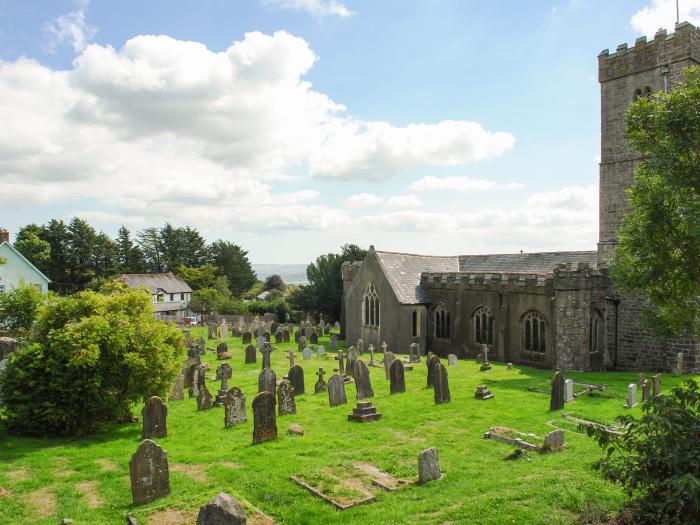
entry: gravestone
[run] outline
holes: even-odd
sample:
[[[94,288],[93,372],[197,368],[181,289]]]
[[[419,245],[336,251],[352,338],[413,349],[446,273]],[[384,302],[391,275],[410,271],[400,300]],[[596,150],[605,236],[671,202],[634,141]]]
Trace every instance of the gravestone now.
[[[289,343],[290,341],[290,333],[289,329],[284,328],[282,332],[283,338],[283,343]]]
[[[247,330],[243,332],[242,337],[242,344],[247,345],[247,344],[251,344],[252,340],[252,334]]]
[[[245,407],[246,398],[242,392],[238,387],[233,387],[227,391],[227,392],[223,398],[223,402],[225,415],[225,428],[229,428],[237,424],[244,423],[247,421],[247,415]]]
[[[251,344],[250,344],[246,346],[245,351],[245,364],[252,364],[256,363],[256,351],[255,347]]]
[[[684,371],[684,356],[682,352],[677,354],[674,374],[677,376],[683,375]]]
[[[636,406],[637,402],[636,397],[637,399],[637,387],[636,383],[632,383],[628,385],[628,390],[627,403],[623,406],[626,408],[632,408]]]
[[[409,347],[409,361],[412,363],[416,363],[421,362],[420,349],[420,345],[417,343],[412,343]]]
[[[197,399],[197,411],[203,411],[211,409],[213,405],[211,395],[205,385],[200,390]]]
[[[402,393],[406,391],[405,385],[404,372],[404,368],[403,364],[399,359],[395,359],[389,368],[390,382],[390,394]]]
[[[438,362],[434,367],[434,398],[436,404],[443,404],[451,401],[450,391],[449,388],[447,371],[444,365]]]
[[[294,414],[296,414],[296,406],[294,398],[294,388],[290,380],[285,378],[280,383],[277,387],[278,405],[278,412],[279,416]]]
[[[238,500],[226,493],[222,492],[199,509],[196,525],[246,525],[246,515],[243,507]]]
[[[346,356],[347,361],[346,364],[346,370],[349,375],[354,377],[355,368],[355,364],[358,359],[359,353],[356,347],[351,346],[348,350]]]
[[[425,450],[420,453],[418,459],[418,466],[419,476],[418,483],[423,484],[431,481],[440,479],[442,476],[440,467],[438,451],[437,448],[433,447]]]
[[[289,365],[290,368],[296,365],[296,353],[292,350],[290,349],[288,353]]]
[[[379,420],[382,414],[377,412],[376,408],[372,406],[371,402],[362,402],[358,401],[357,406],[353,409],[352,413],[347,416],[347,420],[351,421],[365,423],[373,422]]]
[[[429,388],[434,387],[435,367],[440,363],[439,356],[433,355],[428,358],[427,363],[427,378],[426,387]]]
[[[311,359],[313,356],[313,352],[311,348],[307,346],[303,351],[303,359],[306,360]]]
[[[154,396],[147,401],[142,410],[142,439],[167,437],[167,407],[160,397]]]
[[[294,333],[294,339],[295,343],[299,343],[301,336],[301,330],[299,329],[295,332]]]
[[[281,329],[280,329],[276,331],[274,336],[275,338],[275,343],[277,344],[279,344],[283,343],[283,334]]]
[[[262,369],[270,368],[271,367],[270,360],[271,348],[269,344],[264,344],[263,348],[260,350],[262,355]]]
[[[375,366],[374,357],[374,346],[371,344],[368,345],[368,350],[370,354],[370,359],[369,366]],[[383,344],[386,345],[386,343]]]
[[[482,400],[486,400],[490,399],[494,397],[492,393],[488,388],[487,386],[482,384],[477,387],[474,398]]]
[[[325,356],[325,347],[321,345],[317,349],[317,357],[322,357],[324,354]]]
[[[189,359],[190,359],[194,362],[201,364],[201,355],[198,348],[196,347],[190,347],[187,351],[187,355]]]
[[[256,444],[276,439],[277,437],[277,431],[275,411],[275,394],[268,391],[262,391],[253,400],[252,405],[254,422],[253,439],[253,444]]]
[[[194,390],[194,377],[196,368],[201,365],[197,363],[193,363],[186,367],[185,372],[185,385],[188,389],[189,398],[195,397]]]
[[[358,353],[358,355],[362,355],[364,351],[364,343],[363,339],[358,339],[356,345],[356,349]]]
[[[661,395],[661,374],[655,374],[653,377],[653,396],[656,397],[660,395]]]
[[[299,341],[297,345],[297,351],[301,353],[303,353],[303,351],[306,347],[307,346],[306,342],[307,340],[305,336],[302,336]]]
[[[167,453],[150,438],[142,441],[129,463],[132,497],[134,504],[144,504],[166,496],[170,493],[169,473]]]
[[[312,334],[314,333],[312,328],[310,324],[307,324],[304,331],[304,335],[308,341],[310,339]]]
[[[223,359],[222,355],[225,354],[229,355],[228,354],[228,348],[226,342],[221,342],[223,343],[218,344],[216,350],[217,359]]]
[[[387,380],[390,379],[390,368],[393,363],[393,362],[397,360],[393,352],[388,351],[384,356],[384,363],[383,363],[385,371],[385,377]]]
[[[337,336],[336,334],[332,334],[330,337],[330,351],[333,352],[337,351]]]
[[[368,366],[363,361],[358,359],[355,363],[354,368],[354,376],[356,388],[356,396],[358,400],[374,397],[374,395],[371,384]]]
[[[313,333],[312,333],[309,339],[310,340],[310,344],[315,345],[319,344],[318,343],[318,336],[315,332]]]
[[[217,328],[215,324],[209,324],[208,327],[208,338],[209,340],[216,339],[217,335]]]
[[[225,319],[224,319],[218,327],[218,333],[219,339],[226,340],[228,337],[228,326]]]
[[[644,373],[639,373],[637,384],[641,388],[643,382],[646,378]]]
[[[341,375],[335,374],[330,377],[328,383],[329,405],[331,407],[347,404],[347,400],[345,388],[345,384]]]
[[[448,357],[448,366],[456,366],[458,358],[457,357],[455,354],[449,354]]]
[[[217,367],[216,374],[216,379],[221,380],[221,385],[219,390],[217,394],[216,404],[220,406],[223,402],[223,398],[226,393],[228,389],[228,381],[232,376],[232,370],[231,366],[225,363]]]
[[[557,371],[554,376],[553,380],[551,382],[550,405],[550,411],[554,411],[563,409],[565,401],[564,394],[564,378],[561,372]]]
[[[488,361],[488,351],[489,351],[488,347],[486,344],[482,345],[483,350],[482,350],[484,358],[483,364],[481,365],[480,370],[482,371],[486,371],[491,370],[492,367]]]
[[[507,362],[507,366],[506,364],[507,369],[512,369],[513,367],[513,363],[509,362],[508,364]]]
[[[260,336],[256,338],[256,346],[258,350],[261,350],[267,341],[266,340],[264,336]]]
[[[343,352],[341,351],[340,350],[335,358],[338,362],[338,370],[339,374],[343,375],[345,374],[344,359]]]
[[[318,381],[316,382],[314,390],[316,394],[324,392],[327,390],[327,386],[323,378],[324,376],[324,370],[321,366],[318,371],[316,375],[318,376]]]
[[[645,402],[649,399],[650,396],[651,384],[646,378],[642,383],[642,401]]]
[[[263,392],[266,391],[274,394],[276,391],[276,375],[274,371],[270,368],[266,368],[260,373],[258,381],[259,392]]]
[[[184,400],[184,387],[185,375],[181,373],[177,377],[173,385],[169,394],[169,400]]]
[[[206,368],[202,365],[196,365],[196,366],[193,372],[192,387],[191,391],[195,394],[192,395],[198,396],[200,390],[205,387],[205,376]]]
[[[334,326],[335,326],[336,331],[340,332],[341,328],[340,322],[336,321]]]
[[[323,330],[324,335],[330,335],[330,331],[331,331],[330,325],[326,325]]]
[[[305,393],[304,375],[304,371],[301,366],[297,365],[293,365],[290,369],[288,373],[289,380],[294,388],[294,395],[301,395]]]
[[[574,383],[572,379],[565,379],[564,384],[564,398],[565,402],[570,402],[574,400],[574,393],[573,391]]]
[[[565,437],[563,429],[558,429],[550,432],[545,436],[543,445],[542,449],[546,451],[555,451],[561,449],[564,445]]]

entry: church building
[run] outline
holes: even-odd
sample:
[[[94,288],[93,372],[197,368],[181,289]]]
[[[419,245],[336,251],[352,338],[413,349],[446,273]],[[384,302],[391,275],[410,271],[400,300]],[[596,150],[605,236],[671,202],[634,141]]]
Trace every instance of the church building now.
[[[632,47],[622,43],[613,54],[605,49],[598,57],[601,92],[601,140],[599,232],[598,250],[560,252],[480,255],[431,256],[378,251],[372,246],[364,260],[343,263],[343,327],[349,345],[360,339],[378,349],[384,341],[392,352],[407,353],[412,343],[419,343],[423,356],[428,350],[445,357],[452,352],[460,357],[474,357],[487,346],[489,359],[567,370],[671,370],[677,354],[684,353],[685,373],[700,373],[700,349],[697,340],[683,336],[659,340],[641,325],[640,314],[646,304],[643,298],[618,291],[608,276],[609,262],[616,249],[618,228],[629,207],[625,191],[632,185],[639,156],[629,146],[625,137],[625,112],[634,99],[671,88],[682,80],[685,68],[700,64],[700,30],[687,22],[676,25],[674,34],[659,30],[652,41],[640,36]]]

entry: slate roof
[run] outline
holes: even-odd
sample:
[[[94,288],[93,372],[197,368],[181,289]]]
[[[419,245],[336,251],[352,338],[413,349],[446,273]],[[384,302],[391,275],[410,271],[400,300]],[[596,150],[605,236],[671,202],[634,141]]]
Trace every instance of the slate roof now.
[[[587,263],[594,269],[597,265],[597,251],[568,251],[566,252],[552,252],[505,254],[471,255],[459,256],[460,271],[468,272],[520,273],[541,274],[551,273],[561,263],[571,263],[574,270],[579,263]]]
[[[166,273],[132,274],[124,274],[118,278],[119,281],[127,283],[130,287],[135,288],[142,285],[152,293],[160,289],[167,293],[175,293],[192,292],[192,290],[184,280],[170,272]]]
[[[400,303],[405,304],[419,304],[428,302],[427,297],[420,285],[421,273],[426,272],[454,272],[459,271],[459,258],[455,256],[446,257],[418,255],[376,251],[377,258],[383,267],[385,275],[395,292]]]
[[[538,253],[500,254],[451,256],[432,256],[376,251],[377,257],[389,282],[394,290],[400,303],[405,304],[423,304],[429,302],[427,296],[420,285],[422,272],[438,273],[465,272],[521,273],[536,274],[550,274],[560,263],[570,263],[574,269],[580,263],[587,263],[594,269],[597,264],[597,251],[542,252]]]

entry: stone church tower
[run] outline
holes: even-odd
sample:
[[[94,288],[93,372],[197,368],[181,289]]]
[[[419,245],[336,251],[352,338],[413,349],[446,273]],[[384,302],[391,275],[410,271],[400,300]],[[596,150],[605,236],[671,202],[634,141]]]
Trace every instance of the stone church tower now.
[[[684,69],[694,65],[700,65],[700,30],[685,22],[676,25],[675,32],[668,35],[666,30],[659,30],[650,42],[646,37],[639,37],[632,48],[622,43],[612,55],[606,48],[599,56],[599,79],[601,87],[601,144],[598,264],[599,268],[607,267],[617,245],[617,232],[629,207],[626,191],[632,185],[639,156],[629,146],[625,136],[625,113],[634,99],[660,91],[668,91],[684,79]],[[699,365],[697,340],[681,338],[660,342],[639,327],[639,314],[646,304],[640,298],[618,293],[611,285],[608,296],[614,308],[608,317],[609,350],[613,368],[632,369],[669,370],[678,351],[685,353],[687,369],[694,370]]]

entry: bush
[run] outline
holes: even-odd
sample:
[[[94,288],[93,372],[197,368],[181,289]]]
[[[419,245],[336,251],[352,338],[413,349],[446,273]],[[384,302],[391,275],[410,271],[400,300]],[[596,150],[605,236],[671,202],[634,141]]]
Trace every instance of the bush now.
[[[6,326],[11,330],[29,330],[36,319],[39,308],[45,301],[46,297],[40,290],[33,286],[23,284],[10,292],[0,293],[0,323]]]
[[[674,389],[670,396],[662,395],[651,399],[642,406],[643,414],[640,420],[628,415],[617,418],[629,428],[624,435],[610,434],[601,429],[586,428],[588,435],[595,437],[601,447],[607,449],[607,456],[593,465],[609,480],[622,485],[630,499],[630,507],[635,514],[636,524],[700,524],[700,393],[696,381],[688,380],[683,387]]]
[[[97,430],[106,423],[113,422],[129,414],[131,405],[153,395],[165,396],[178,372],[184,349],[182,334],[176,327],[154,319],[150,296],[144,290],[133,290],[117,282],[104,289],[102,293],[87,291],[68,297],[50,297],[46,306],[41,308],[30,343],[10,356],[0,387],[0,403],[4,404],[3,421],[9,432],[34,435],[83,434]]]

